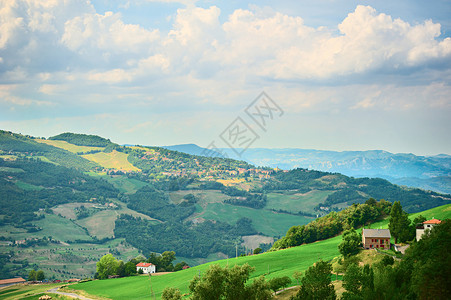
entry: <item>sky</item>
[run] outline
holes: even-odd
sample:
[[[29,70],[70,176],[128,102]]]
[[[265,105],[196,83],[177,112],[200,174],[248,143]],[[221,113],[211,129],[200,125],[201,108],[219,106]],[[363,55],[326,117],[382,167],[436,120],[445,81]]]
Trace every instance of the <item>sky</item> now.
[[[234,147],[301,148],[342,151],[379,149],[397,153],[413,153],[419,155],[451,154],[451,2],[447,0],[425,1],[353,1],[343,0],[289,1],[139,0],[135,1],[103,0],[84,1],[70,0],[0,0],[0,129],[46,138],[64,132],[94,134],[109,138],[118,144],[167,145],[193,143],[205,147]]]

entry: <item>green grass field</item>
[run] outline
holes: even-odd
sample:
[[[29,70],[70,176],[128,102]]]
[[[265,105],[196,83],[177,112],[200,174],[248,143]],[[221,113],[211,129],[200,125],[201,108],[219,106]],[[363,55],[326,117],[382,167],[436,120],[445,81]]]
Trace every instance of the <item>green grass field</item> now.
[[[334,192],[330,191],[323,191],[316,190],[303,194],[293,194],[289,195],[278,193],[269,193],[267,196],[267,203],[266,208],[279,210],[277,209],[283,208],[284,210],[297,213],[297,212],[301,211],[313,214],[317,214],[316,213],[313,208],[326,200],[327,196]]]
[[[41,220],[35,222],[36,225],[43,229],[35,234],[35,236],[51,236],[55,239],[62,241],[74,241],[78,239],[83,240],[89,240],[91,239],[87,233],[80,227],[72,221],[62,217],[56,215],[50,214],[45,214],[45,218]]]
[[[148,183],[132,178],[128,178],[125,176],[117,176],[113,175],[113,176],[108,175],[104,174],[106,175],[97,175],[100,177],[108,181],[109,182],[121,192],[123,193],[132,194],[136,192],[139,189],[147,185],[148,185]]]
[[[230,224],[235,224],[238,219],[245,217],[251,219],[254,227],[259,232],[261,232],[265,235],[273,237],[276,236],[284,235],[291,226],[309,223],[312,219],[301,216],[277,213],[275,212],[262,209],[255,209],[220,203],[212,203],[207,205],[200,217],[208,219],[226,222]]]
[[[73,289],[86,291],[89,294],[115,299],[148,299],[151,294],[150,284],[152,284],[152,289],[157,299],[160,299],[163,289],[169,286],[179,288],[182,293],[187,293],[190,280],[195,276],[202,273],[212,264],[219,264],[222,266],[248,263],[256,269],[251,275],[251,280],[265,274],[267,279],[283,276],[289,276],[294,284],[295,280],[291,277],[294,271],[304,271],[320,258],[327,261],[332,259],[339,254],[337,247],[342,237],[336,237],[331,239],[324,241],[283,250],[279,251],[266,253],[252,256],[227,259],[205,264],[185,270],[160,276],[154,276],[149,280],[149,276],[142,276],[90,282],[82,283],[72,286]]]
[[[64,149],[73,153],[76,153],[83,152],[83,153],[95,150],[103,151],[104,147],[98,147],[80,146],[74,145],[69,143],[65,141],[55,140],[49,140],[35,139],[36,142],[45,143],[45,144]]]
[[[40,285],[16,285],[0,289],[0,299],[3,300],[27,299],[39,299],[40,296],[45,295],[51,295],[53,299],[72,299],[74,298],[63,297],[59,297],[55,294],[49,294],[44,292],[51,289],[55,287],[61,286],[61,284],[44,284]]]
[[[128,154],[120,152],[114,150],[110,153],[98,152],[100,153],[81,155],[85,158],[89,160],[97,163],[105,168],[115,169],[127,171],[141,171],[134,166],[127,160]]]

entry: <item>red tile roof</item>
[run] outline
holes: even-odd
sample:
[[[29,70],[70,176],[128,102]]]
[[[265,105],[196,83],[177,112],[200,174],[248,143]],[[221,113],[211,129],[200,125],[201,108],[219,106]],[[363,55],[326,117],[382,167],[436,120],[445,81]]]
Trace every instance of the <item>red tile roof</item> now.
[[[140,267],[148,267],[154,264],[150,263],[140,263],[135,266]]]
[[[422,223],[425,224],[440,224],[441,222],[441,220],[437,219],[431,219],[433,220],[428,220]]]

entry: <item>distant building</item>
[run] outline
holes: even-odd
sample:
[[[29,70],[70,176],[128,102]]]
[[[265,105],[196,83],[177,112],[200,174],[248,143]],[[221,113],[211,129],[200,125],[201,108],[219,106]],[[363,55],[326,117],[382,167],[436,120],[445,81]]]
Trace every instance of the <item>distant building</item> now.
[[[138,273],[140,269],[142,269],[144,274],[155,273],[156,271],[156,266],[151,263],[140,263],[136,265],[137,271]]]
[[[441,223],[441,220],[437,219],[431,219],[433,220],[428,220],[419,225],[417,225],[416,230],[416,240],[419,241],[426,230],[430,230],[435,226]]]
[[[21,283],[25,283],[27,281],[20,277],[16,278],[6,279],[0,280],[0,288],[4,287]]]
[[[389,229],[363,229],[362,234],[362,242],[364,249],[373,249],[377,248],[384,249],[390,249],[390,241],[391,237]]]

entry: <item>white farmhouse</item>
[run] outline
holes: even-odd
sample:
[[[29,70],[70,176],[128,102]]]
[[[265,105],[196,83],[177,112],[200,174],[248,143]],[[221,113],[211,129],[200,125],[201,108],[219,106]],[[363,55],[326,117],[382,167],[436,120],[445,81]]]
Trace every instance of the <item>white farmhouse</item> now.
[[[156,266],[151,263],[140,263],[136,265],[137,271],[138,273],[141,268],[143,272],[143,274],[155,273],[156,271]]]
[[[422,223],[422,225],[416,227],[416,240],[419,241],[426,230],[430,230],[435,226],[441,223],[441,220],[437,219],[431,219],[433,220],[428,220]]]

